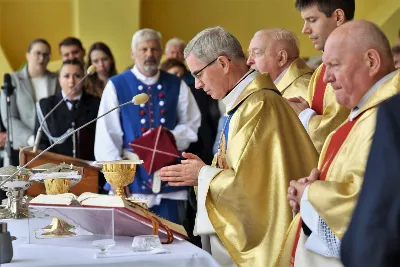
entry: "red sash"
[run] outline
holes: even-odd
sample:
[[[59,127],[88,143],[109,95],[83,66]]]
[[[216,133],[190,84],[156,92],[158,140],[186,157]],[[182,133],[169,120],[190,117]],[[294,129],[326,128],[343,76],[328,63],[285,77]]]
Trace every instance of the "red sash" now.
[[[347,122],[338,129],[332,137],[329,143],[323,162],[321,172],[319,179],[324,181],[326,178],[326,176],[332,162],[340,148],[346,139],[349,133],[358,119],[361,115],[360,113],[356,118],[351,121]],[[302,227],[302,220],[300,219],[299,227],[298,227],[296,235],[295,242],[293,246],[292,253],[291,266],[294,266],[295,255],[299,240]]]
[[[324,74],[326,69],[326,65],[323,64],[322,68],[317,80],[316,87],[315,89],[311,107],[318,115],[322,115],[323,114],[323,110],[324,96],[327,84],[323,81]]]

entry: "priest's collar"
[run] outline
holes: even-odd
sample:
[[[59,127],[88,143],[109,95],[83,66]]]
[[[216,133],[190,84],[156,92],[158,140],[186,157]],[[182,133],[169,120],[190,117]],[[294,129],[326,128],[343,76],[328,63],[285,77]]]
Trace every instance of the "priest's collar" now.
[[[358,114],[358,112],[363,106],[371,96],[376,90],[378,88],[384,83],[391,79],[395,76],[398,71],[399,70],[396,70],[386,75],[374,84],[366,93],[361,99],[355,108],[351,111],[349,119],[351,122]]]
[[[253,81],[256,76],[259,75],[259,72],[252,69],[250,69],[239,81],[229,93],[222,100],[225,106],[227,111],[231,109],[232,106],[236,101],[248,84]]]
[[[82,93],[78,96],[73,99],[70,99],[70,97],[66,98],[67,94],[65,94],[63,90],[61,90],[62,96],[64,100],[64,101],[71,100],[80,100],[82,96]]]
[[[160,74],[160,73],[161,72],[157,71],[156,75],[152,76],[153,77],[148,77],[141,73],[138,69],[136,65],[133,65],[135,66],[131,69],[132,73],[136,76],[136,78],[142,82],[147,85],[152,85],[158,82]]]
[[[280,75],[274,80],[274,84],[276,84],[280,82],[280,81],[286,73],[287,72],[289,68],[287,68],[283,71],[282,71]]]

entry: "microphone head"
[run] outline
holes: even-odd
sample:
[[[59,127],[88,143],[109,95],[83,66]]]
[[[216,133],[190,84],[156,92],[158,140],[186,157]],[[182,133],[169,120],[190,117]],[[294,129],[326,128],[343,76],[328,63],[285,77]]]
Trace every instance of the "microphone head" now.
[[[145,93],[140,93],[142,94],[139,94],[133,97],[132,102],[133,104],[137,105],[144,104],[149,100],[149,96]]]
[[[96,67],[93,65],[92,65],[88,67],[87,72],[88,75],[94,74],[96,71]]]
[[[4,84],[7,85],[11,85],[11,75],[9,73],[5,73],[4,76]]]

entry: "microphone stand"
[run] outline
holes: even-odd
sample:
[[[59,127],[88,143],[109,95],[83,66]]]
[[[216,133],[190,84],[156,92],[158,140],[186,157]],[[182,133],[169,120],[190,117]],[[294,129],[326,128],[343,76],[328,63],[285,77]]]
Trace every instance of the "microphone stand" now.
[[[13,93],[13,87],[11,84],[7,87],[9,88],[5,88],[4,85],[2,88],[6,90],[6,103],[7,123],[7,155],[9,159],[9,164],[12,165],[12,155],[13,147],[12,149],[13,141],[12,129],[11,112],[11,97]]]
[[[113,111],[127,105],[135,103],[131,100],[113,108],[100,116],[92,120],[76,129],[68,134],[69,135],[64,136],[57,140],[57,141],[41,152],[20,168],[18,169],[23,169],[25,168],[43,154],[48,151],[56,145],[67,138],[76,133],[76,132],[89,125],[101,118],[107,115]],[[20,170],[18,170],[5,179],[0,183],[0,187],[2,186],[7,182],[11,180],[19,171]]]
[[[75,90],[86,78],[88,76],[94,73],[96,71],[89,71],[90,67],[89,68],[86,74],[85,75],[64,98],[59,101],[46,115],[41,122],[37,132],[33,148],[33,152],[36,152],[42,135],[43,131],[42,127],[45,122],[50,115],[56,110],[58,106],[62,104],[68,97],[71,93],[75,91]]]

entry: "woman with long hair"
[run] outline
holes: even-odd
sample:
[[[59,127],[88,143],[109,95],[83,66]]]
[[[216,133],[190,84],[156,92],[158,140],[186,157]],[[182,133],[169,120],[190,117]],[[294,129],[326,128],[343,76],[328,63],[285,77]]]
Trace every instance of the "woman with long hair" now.
[[[105,86],[109,78],[117,74],[114,57],[109,47],[105,43],[101,42],[96,42],[89,49],[87,61],[88,67],[92,65],[96,66],[96,73],[88,77],[89,81],[89,84],[87,89],[88,93],[92,94],[96,96],[101,97]]]

